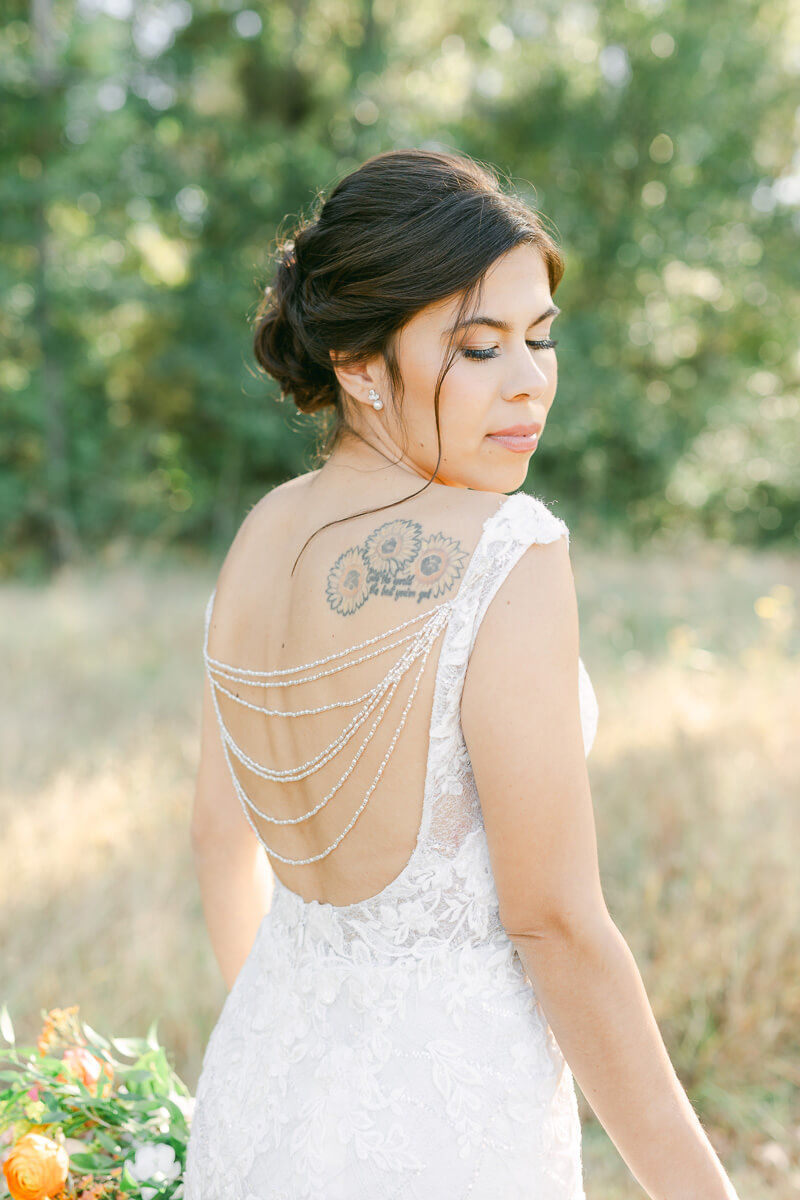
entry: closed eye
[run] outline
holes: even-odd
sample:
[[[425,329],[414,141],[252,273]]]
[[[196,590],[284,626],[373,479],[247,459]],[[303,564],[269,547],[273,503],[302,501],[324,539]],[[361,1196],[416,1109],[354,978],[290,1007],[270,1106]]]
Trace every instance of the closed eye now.
[[[499,347],[493,347],[478,349],[464,349],[462,352],[465,357],[478,361],[491,359],[497,356],[497,351]],[[558,343],[558,339],[547,338],[538,340],[527,340],[527,345],[534,349],[542,350],[555,348]]]

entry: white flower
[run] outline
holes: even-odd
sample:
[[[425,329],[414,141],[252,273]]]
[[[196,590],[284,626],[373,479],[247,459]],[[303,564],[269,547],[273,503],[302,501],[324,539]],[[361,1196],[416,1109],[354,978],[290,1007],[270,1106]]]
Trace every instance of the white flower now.
[[[133,1162],[129,1162],[129,1169],[134,1178],[140,1183],[144,1180],[152,1180],[159,1183],[167,1182],[176,1178],[182,1173],[180,1163],[176,1161],[174,1149],[167,1143],[142,1143],[136,1150]],[[142,1200],[150,1200],[157,1194],[157,1188],[141,1187]]]
[[[161,1106],[150,1115],[154,1117],[160,1118],[157,1128],[160,1133],[164,1134],[169,1133],[170,1127],[170,1112],[165,1106]]]

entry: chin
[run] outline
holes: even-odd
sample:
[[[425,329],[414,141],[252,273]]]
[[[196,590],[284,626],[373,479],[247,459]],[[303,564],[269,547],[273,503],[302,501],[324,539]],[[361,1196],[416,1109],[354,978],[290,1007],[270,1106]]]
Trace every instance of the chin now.
[[[533,453],[526,455],[502,451],[502,455],[494,453],[491,457],[480,455],[473,458],[443,462],[436,476],[436,482],[450,487],[495,493],[510,493],[520,488],[525,482]],[[432,472],[432,466],[427,469],[426,478]]]
[[[487,482],[483,490],[507,493],[513,492],[523,485],[527,477],[530,460],[527,456],[518,455],[518,462],[501,466],[495,466],[491,472],[487,472]]]

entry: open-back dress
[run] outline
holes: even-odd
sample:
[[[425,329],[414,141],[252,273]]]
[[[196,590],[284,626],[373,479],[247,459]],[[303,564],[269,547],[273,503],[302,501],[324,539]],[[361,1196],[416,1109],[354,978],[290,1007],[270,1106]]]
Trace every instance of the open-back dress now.
[[[497,590],[528,546],[570,536],[567,525],[540,500],[520,491],[507,497],[486,521],[455,595],[429,611],[422,626],[403,623],[405,654],[418,659],[433,638],[442,636],[433,694],[422,817],[415,848],[403,870],[379,894],[346,907],[305,900],[274,877],[273,901],[207,1043],[198,1084],[184,1180],[185,1200],[583,1200],[581,1130],[573,1077],[500,918],[480,803],[460,722],[461,689],[480,622]],[[581,658],[578,683],[585,754],[594,742],[598,717],[595,693]],[[206,614],[206,665],[225,680],[227,666],[207,656],[213,593]],[[249,821],[246,796],[235,784]]]

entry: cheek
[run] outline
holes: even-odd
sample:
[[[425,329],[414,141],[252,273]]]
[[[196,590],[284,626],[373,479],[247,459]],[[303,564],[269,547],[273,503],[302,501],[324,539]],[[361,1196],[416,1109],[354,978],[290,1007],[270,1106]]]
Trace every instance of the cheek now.
[[[417,349],[415,353],[400,361],[403,381],[403,400],[404,418],[407,424],[412,424],[419,430],[426,429],[429,424],[435,431],[435,418],[433,410],[433,399],[440,363],[432,351]],[[440,405],[444,399],[446,380],[442,390]]]
[[[481,378],[481,364],[476,365],[465,360],[456,362],[447,377],[442,389],[440,413],[442,427],[460,443],[480,439],[484,436],[494,400],[494,393],[486,378]]]

